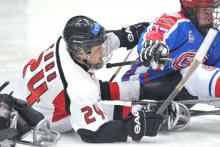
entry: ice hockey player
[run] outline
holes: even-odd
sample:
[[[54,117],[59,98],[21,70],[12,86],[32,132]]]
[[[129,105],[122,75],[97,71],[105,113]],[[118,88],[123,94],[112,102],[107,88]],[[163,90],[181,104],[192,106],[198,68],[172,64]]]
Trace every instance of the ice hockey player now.
[[[164,14],[156,19],[148,28],[144,30],[138,43],[138,47],[139,58],[142,63],[132,65],[130,70],[125,73],[122,79],[125,81],[129,81],[138,80],[145,89],[140,95],[141,98],[149,98],[157,100],[166,98],[182,78],[182,75],[186,74],[188,67],[200,46],[209,29],[219,25],[219,10],[220,0],[180,0],[181,7],[181,11],[177,13]],[[176,100],[181,99],[206,99],[212,97],[220,97],[220,54],[219,50],[220,46],[220,34],[219,31],[207,53],[204,63],[195,72],[185,86]],[[159,59],[166,57],[175,59],[175,62],[166,62]],[[127,108],[123,108],[122,114],[126,114]]]
[[[103,82],[95,78],[94,71],[100,68],[110,59],[112,50],[122,47],[132,48],[136,45],[141,33],[148,25],[148,23],[141,23],[117,30],[106,33],[105,29],[97,22],[85,16],[75,16],[68,21],[64,29],[63,36],[53,43],[39,55],[38,59],[34,60],[33,59],[24,66],[22,75],[19,83],[13,94],[14,97],[24,99],[38,111],[42,113],[51,123],[51,128],[61,132],[69,131],[73,128],[79,135],[83,141],[93,143],[126,142],[129,135],[134,141],[140,141],[143,136],[156,136],[164,117],[159,114],[155,114],[155,112],[143,109],[140,109],[131,113],[129,118],[125,120],[110,120],[106,115],[99,103],[99,100],[114,100],[118,99],[127,100],[137,100],[139,93],[139,87],[132,85],[139,85],[139,82],[126,82],[122,83],[112,82],[114,83]]]

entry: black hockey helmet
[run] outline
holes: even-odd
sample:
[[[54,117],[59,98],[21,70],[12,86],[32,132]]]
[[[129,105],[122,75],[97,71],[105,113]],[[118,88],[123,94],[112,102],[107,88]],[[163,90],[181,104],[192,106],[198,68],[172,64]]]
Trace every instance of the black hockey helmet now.
[[[65,41],[67,45],[67,49],[73,59],[78,60],[79,60],[79,56],[78,55],[83,52],[84,53],[87,55],[91,53],[91,49],[93,46],[97,46],[103,44],[105,41],[105,29],[100,24],[93,20],[85,16],[77,16],[70,18],[66,25],[63,32],[63,36]],[[96,65],[91,65],[86,62],[88,61],[84,61],[84,63],[88,68],[92,68],[97,69],[102,67],[103,65],[98,64]]]
[[[219,19],[220,4],[220,0],[180,0],[182,12],[187,16],[198,29],[201,33],[204,37],[205,36],[210,28],[218,26],[220,22]]]

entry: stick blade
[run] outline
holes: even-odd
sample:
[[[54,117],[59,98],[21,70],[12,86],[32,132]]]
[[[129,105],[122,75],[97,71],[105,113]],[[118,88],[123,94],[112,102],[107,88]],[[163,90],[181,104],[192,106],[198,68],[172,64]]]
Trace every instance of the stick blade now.
[[[9,86],[9,81],[7,81],[1,85],[0,88],[0,93],[8,84]]]

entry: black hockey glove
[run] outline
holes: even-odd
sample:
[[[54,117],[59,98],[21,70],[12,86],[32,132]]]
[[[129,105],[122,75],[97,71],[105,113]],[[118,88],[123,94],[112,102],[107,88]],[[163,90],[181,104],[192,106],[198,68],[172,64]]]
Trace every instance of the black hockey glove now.
[[[126,129],[128,134],[132,139],[132,140],[136,141],[140,141],[143,136],[144,136],[145,132],[145,127],[144,122],[145,124],[143,111],[132,111],[134,112],[130,112],[129,115],[128,121],[126,123]]]
[[[2,94],[0,94],[0,146],[5,146],[1,144],[1,141],[5,141],[3,140],[8,139],[16,138],[18,134],[18,131],[17,130],[13,128],[9,128],[10,126],[10,116],[12,108],[12,98],[11,100],[10,95]]]
[[[9,127],[8,122],[9,121],[1,116],[0,117],[0,130],[3,130]]]
[[[146,112],[145,110],[141,110],[139,111],[135,111],[131,113],[130,112],[129,118],[126,124],[126,127],[128,135],[132,137],[132,140],[136,141],[140,141],[143,136],[156,136],[158,132],[163,121],[163,116],[159,114],[155,114],[154,112]]]
[[[156,136],[160,128],[163,121],[163,116],[159,114],[157,114],[153,112],[145,112],[145,127],[146,125],[145,132],[145,136]]]
[[[141,50],[140,56],[140,60],[143,64],[145,66],[150,66],[154,69],[161,68],[161,70],[166,63],[166,60],[162,60],[161,58],[167,58],[169,54],[169,51],[167,46],[161,42],[159,41],[151,40],[147,40],[149,41],[144,42],[142,52]]]
[[[9,119],[12,107],[12,99],[10,99],[10,95],[2,94],[0,94],[0,130],[5,129],[9,127]]]
[[[18,132],[17,137],[18,138],[22,137],[23,135],[31,130],[31,127],[35,127],[44,117],[41,113],[35,110],[29,105],[24,101],[15,98],[10,95],[6,94],[0,94],[0,111],[1,109],[0,115],[2,112],[2,116],[1,114],[0,117],[4,118],[5,119],[0,119],[0,123],[2,127],[4,125],[3,129],[7,127],[10,127],[8,126],[14,123],[12,122],[11,121],[9,125],[9,116],[12,115],[12,110],[14,114],[13,115],[17,115],[17,125],[16,127]],[[13,108],[15,109],[13,110],[12,107]],[[10,116],[12,117],[14,116]]]
[[[14,108],[18,113],[18,123],[17,121],[18,136],[16,137],[20,138],[26,133],[30,131],[31,129],[31,127],[35,127],[44,117],[41,113],[35,110],[26,102],[22,100],[14,98]]]
[[[35,110],[26,102],[22,100],[18,99],[14,99],[14,106],[15,110],[17,110],[19,114],[31,127],[35,127],[38,123],[39,122],[43,119],[44,119],[44,116],[39,112]]]
[[[119,38],[120,42],[120,47],[127,47],[127,49],[130,49],[137,45],[139,39],[141,34],[149,25],[149,23],[147,22],[143,22],[141,23],[140,23],[132,25],[125,27],[124,26],[121,30],[115,31],[113,31],[115,35]]]

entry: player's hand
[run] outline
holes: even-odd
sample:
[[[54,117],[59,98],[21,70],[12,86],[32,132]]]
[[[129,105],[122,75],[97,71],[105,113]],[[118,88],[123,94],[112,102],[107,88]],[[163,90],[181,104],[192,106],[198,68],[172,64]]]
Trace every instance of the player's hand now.
[[[34,109],[26,102],[22,100],[14,98],[14,107],[16,111],[18,111],[19,114],[28,124],[29,125],[32,127],[35,127],[40,121],[44,119],[44,118],[43,114],[39,112]]]
[[[147,22],[142,22],[137,24],[131,25],[129,26],[131,30],[132,32],[133,30],[133,33],[138,35],[139,37],[143,31],[149,26],[149,23]]]
[[[144,119],[144,115],[142,111],[132,111],[129,115],[128,121],[126,123],[126,129],[128,134],[132,139],[132,140],[136,141],[140,141],[144,135],[145,134],[144,130],[145,131]]]
[[[140,54],[140,60],[143,64],[145,66],[150,66],[154,69],[158,69],[158,68],[162,69],[166,63],[166,60],[163,60],[163,59],[168,57],[169,53],[168,47],[166,45],[159,41],[151,40],[147,40],[149,41],[144,42],[142,50]]]
[[[149,112],[143,109],[142,110],[136,111],[131,112],[129,118],[126,124],[126,128],[129,136],[131,136],[132,140],[136,141],[140,141],[141,140],[143,136],[156,136],[158,132],[163,121],[163,116],[154,112]]]
[[[154,112],[145,112],[145,127],[146,125],[145,132],[145,136],[152,136],[150,137],[156,136],[160,128],[162,123],[163,123],[163,116],[159,114],[157,114]]]
[[[122,35],[126,38],[122,39],[125,41],[121,41],[121,44],[126,44],[123,46],[127,46],[127,49],[130,49],[134,47],[137,43],[139,39],[141,34],[149,25],[149,23],[147,22],[140,22],[142,23],[135,24],[128,26],[122,28],[122,31],[124,35]]]

